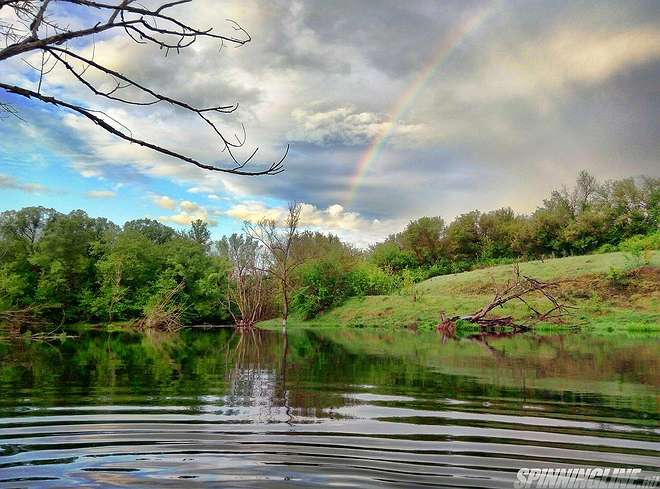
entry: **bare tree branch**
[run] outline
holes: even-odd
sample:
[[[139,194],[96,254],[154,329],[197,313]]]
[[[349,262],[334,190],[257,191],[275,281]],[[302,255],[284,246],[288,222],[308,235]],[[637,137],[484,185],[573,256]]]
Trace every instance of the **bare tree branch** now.
[[[112,135],[207,170],[250,176],[279,174],[284,170],[283,162],[288,153],[288,144],[282,157],[255,170],[245,168],[255,157],[259,148],[255,148],[246,157],[238,159],[234,151],[244,145],[246,140],[245,127],[241,125],[242,135],[225,136],[211,116],[232,113],[238,109],[237,103],[203,107],[197,107],[184,101],[161,93],[136,80],[105,65],[103,60],[95,60],[93,35],[120,28],[137,43],[154,45],[165,51],[166,56],[171,49],[179,52],[195,43],[200,37],[219,41],[221,47],[226,43],[241,46],[251,41],[250,35],[236,22],[228,20],[235,35],[216,34],[212,29],[198,29],[168,13],[174,7],[189,3],[193,0],[174,0],[149,9],[131,0],[119,0],[114,4],[91,0],[0,0],[0,8],[13,8],[14,20],[9,22],[0,21],[0,39],[4,37],[5,45],[0,51],[0,62],[19,56],[24,56],[37,52],[41,52],[41,66],[36,66],[24,59],[28,66],[40,73],[36,91],[14,84],[0,83],[0,87],[9,93],[61,107],[83,116]],[[112,102],[134,106],[150,106],[163,102],[195,115],[220,140],[220,152],[225,152],[231,161],[230,166],[219,166],[201,161],[180,151],[169,149],[155,142],[135,138],[124,125],[116,121],[119,128],[99,116],[100,110],[83,106],[76,102],[41,94],[44,78],[59,64],[94,95]],[[48,17],[49,7],[58,2],[89,9],[90,13],[107,11],[108,17],[101,15],[95,23],[75,29],[59,25]],[[91,59],[75,51],[68,43],[72,41],[92,37],[93,53]],[[102,88],[85,75],[92,68],[115,81],[112,89]],[[138,100],[122,95],[122,91],[127,90],[147,96],[149,100]],[[13,115],[17,113],[7,102],[1,102],[0,111]]]
[[[0,87],[10,93],[16,94],[28,98],[34,98],[46,103],[65,108],[84,116],[98,126],[110,133],[125,140],[153,150],[165,155],[173,157],[192,164],[203,169],[228,173],[251,176],[260,175],[271,175],[283,172],[283,162],[288,152],[288,146],[283,156],[277,161],[271,164],[268,168],[258,171],[243,171],[239,165],[233,168],[221,168],[206,164],[180,153],[134,137],[111,125],[102,118],[94,114],[92,110],[32,91],[19,87],[0,83]]]

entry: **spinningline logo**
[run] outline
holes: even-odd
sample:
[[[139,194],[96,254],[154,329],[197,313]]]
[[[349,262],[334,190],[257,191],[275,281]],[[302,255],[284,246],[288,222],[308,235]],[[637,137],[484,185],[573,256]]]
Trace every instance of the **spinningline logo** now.
[[[515,489],[539,488],[556,489],[578,489],[582,488],[597,489],[653,488],[658,487],[660,476],[656,475],[643,477],[641,468],[606,468],[602,467],[582,468],[523,468],[518,471],[514,485]]]

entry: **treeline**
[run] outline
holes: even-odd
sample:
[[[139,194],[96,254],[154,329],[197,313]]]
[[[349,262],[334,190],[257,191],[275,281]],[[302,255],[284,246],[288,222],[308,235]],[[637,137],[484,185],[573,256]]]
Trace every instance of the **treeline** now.
[[[660,217],[660,178],[641,177],[637,182],[632,178],[600,183],[589,173],[581,171],[573,188],[554,191],[532,215],[517,215],[508,207],[484,213],[477,210],[460,215],[447,225],[441,217],[426,217],[410,222],[406,229],[375,246],[372,251],[373,259],[378,265],[396,270],[419,267],[436,267],[439,273],[463,271],[479,263],[492,264],[500,260],[577,255],[598,251],[613,251],[620,242],[636,235],[645,235],[657,230]]]
[[[202,221],[195,222],[189,232],[179,232],[154,220],[144,219],[129,221],[122,228],[105,218],[92,218],[79,209],[66,215],[44,207],[30,207],[15,211],[5,211],[0,216],[0,311],[30,308],[41,317],[63,322],[128,320],[145,315],[178,286],[176,301],[182,306],[181,315],[184,322],[227,321],[227,309],[220,306],[225,299],[227,264],[222,258],[210,253],[211,244],[208,229]]]
[[[599,182],[587,172],[581,172],[573,188],[554,191],[532,215],[516,215],[509,207],[485,213],[474,211],[459,216],[447,225],[441,217],[424,217],[410,222],[405,229],[366,251],[357,249],[332,235],[298,230],[295,206],[285,227],[267,220],[255,225],[246,224],[245,233],[212,241],[206,223],[195,220],[188,231],[177,231],[151,219],[130,220],[121,227],[104,218],[93,218],[79,210],[66,214],[38,206],[0,213],[0,312],[29,310],[52,321],[123,321],[147,316],[166,302],[182,323],[249,322],[288,313],[289,305],[308,319],[337,305],[352,296],[386,294],[428,277],[516,260],[617,250],[623,243],[634,243],[636,247],[657,248],[659,244],[660,178],[646,178]]]

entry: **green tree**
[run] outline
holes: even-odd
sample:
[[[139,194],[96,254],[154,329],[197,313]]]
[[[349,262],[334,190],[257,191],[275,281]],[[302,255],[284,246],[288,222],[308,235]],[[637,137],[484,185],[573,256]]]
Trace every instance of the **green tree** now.
[[[132,220],[125,223],[123,227],[124,231],[135,231],[145,236],[153,242],[158,244],[162,244],[176,236],[176,231],[170,227],[163,224],[155,220],[154,219],[142,219]]]
[[[188,237],[202,246],[207,252],[210,248],[211,240],[210,232],[208,228],[208,224],[204,221],[200,219],[198,219],[191,222],[191,228],[188,232]]]
[[[39,274],[36,297],[39,302],[57,309],[65,316],[79,316],[82,312],[79,307],[79,302],[84,291],[94,289],[95,281],[94,252],[101,242],[110,240],[120,229],[108,220],[90,218],[85,212],[77,210],[65,215],[57,215],[50,221],[29,260],[31,264],[38,268]]]
[[[480,243],[479,220],[480,215],[479,211],[473,211],[459,216],[447,227],[446,238],[446,244],[449,256],[453,259],[470,261],[475,260],[479,257],[481,249]]]
[[[403,246],[404,250],[413,252],[419,265],[430,264],[438,260],[441,256],[443,250],[442,246],[443,244],[442,240],[445,230],[445,225],[444,220],[440,217],[422,217],[409,223],[399,238]]]

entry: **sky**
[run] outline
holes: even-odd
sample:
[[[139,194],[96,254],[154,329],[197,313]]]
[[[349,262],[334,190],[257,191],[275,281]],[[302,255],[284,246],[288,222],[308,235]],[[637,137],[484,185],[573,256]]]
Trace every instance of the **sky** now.
[[[281,217],[288,201],[303,202],[303,226],[334,233],[361,247],[382,239],[422,214],[450,219],[463,212],[509,206],[518,212],[532,212],[552,189],[571,184],[582,168],[604,179],[660,174],[660,9],[657,0],[595,1],[479,0],[308,0],[303,2],[276,0],[235,1],[197,0],[176,8],[177,15],[194,25],[233,35],[232,18],[250,33],[252,41],[238,48],[207,40],[168,56],[151,46],[136,44],[122,32],[77,43],[74,48],[152,88],[195,105],[239,104],[238,111],[217,120],[227,135],[248,133],[243,155],[258,147],[256,166],[280,158],[289,143],[284,173],[274,176],[244,177],[205,171],[119,140],[72,113],[0,92],[0,102],[12,104],[21,117],[0,117],[0,211],[40,204],[66,212],[79,208],[119,223],[146,216],[181,229],[198,217],[208,222],[214,238],[240,230],[242,221]],[[228,164],[213,135],[191,115],[170,106],[129,107],[96,98],[63,70],[56,69],[47,76],[41,91],[99,109],[126,125],[134,134],[215,164]],[[35,88],[36,75],[21,59],[0,60],[0,80]],[[84,25],[91,18],[61,7],[51,15],[70,25]]]

